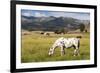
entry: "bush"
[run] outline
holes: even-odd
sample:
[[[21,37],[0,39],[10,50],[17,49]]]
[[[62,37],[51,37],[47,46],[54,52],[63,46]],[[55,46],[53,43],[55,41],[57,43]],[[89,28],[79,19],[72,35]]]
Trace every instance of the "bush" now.
[[[54,31],[56,32],[53,33],[57,34],[61,34],[61,33],[65,34],[69,31],[67,29],[63,28],[59,29]]]
[[[86,33],[89,31],[85,30]]]

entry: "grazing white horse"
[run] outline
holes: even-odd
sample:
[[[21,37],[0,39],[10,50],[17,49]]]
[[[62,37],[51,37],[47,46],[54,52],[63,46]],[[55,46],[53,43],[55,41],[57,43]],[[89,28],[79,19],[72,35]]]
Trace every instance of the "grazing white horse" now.
[[[65,54],[65,48],[67,48],[74,47],[75,51],[74,49],[74,56],[79,55],[79,50],[80,42],[80,38],[68,38],[60,37],[62,38],[57,39],[50,49],[49,51],[49,55],[50,55],[54,54],[55,48],[60,47],[61,49],[61,56]]]

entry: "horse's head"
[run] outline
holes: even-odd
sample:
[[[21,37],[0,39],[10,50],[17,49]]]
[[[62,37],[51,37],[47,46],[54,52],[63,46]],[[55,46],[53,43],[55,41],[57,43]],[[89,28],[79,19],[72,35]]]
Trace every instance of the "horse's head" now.
[[[48,54],[50,56],[54,53],[52,48],[50,48]]]

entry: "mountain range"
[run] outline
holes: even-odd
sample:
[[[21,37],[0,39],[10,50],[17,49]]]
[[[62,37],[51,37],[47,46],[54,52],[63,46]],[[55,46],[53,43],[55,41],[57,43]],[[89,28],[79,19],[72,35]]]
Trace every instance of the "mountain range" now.
[[[87,28],[91,27],[88,25],[90,25],[89,22],[89,20],[81,20],[69,17],[56,17],[52,16],[48,17],[39,17],[29,16],[31,17],[25,16],[21,16],[21,28],[25,30],[29,30],[40,31],[53,31],[58,29],[65,28],[69,30],[74,30],[79,29],[79,28],[81,24],[85,24],[85,25],[89,27]]]

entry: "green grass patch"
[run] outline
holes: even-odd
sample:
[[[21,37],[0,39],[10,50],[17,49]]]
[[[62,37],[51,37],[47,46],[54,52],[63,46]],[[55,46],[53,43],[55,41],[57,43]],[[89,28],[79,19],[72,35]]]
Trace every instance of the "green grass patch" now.
[[[21,57],[21,61],[22,63],[33,62],[40,62],[55,61],[62,61],[77,60],[89,60],[90,58],[90,35],[89,33],[79,34],[67,34],[63,35],[59,34],[58,35],[54,34],[49,35],[51,36],[40,35],[42,34],[37,34],[33,32],[31,32],[31,35],[22,35],[22,39],[21,42],[22,40]],[[67,53],[63,56],[60,56],[60,48],[56,48],[55,53],[53,56],[48,56],[48,53],[49,49],[55,41],[57,39],[60,37],[64,37],[67,38],[79,36],[80,34],[82,37],[82,39],[80,41],[81,45],[80,43],[80,55],[78,56],[73,56],[73,52],[74,50],[75,49],[71,48],[65,50],[66,52]]]

